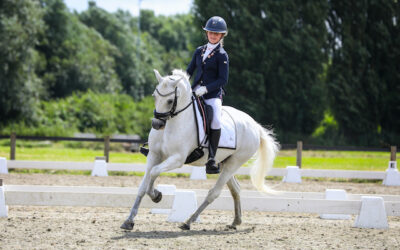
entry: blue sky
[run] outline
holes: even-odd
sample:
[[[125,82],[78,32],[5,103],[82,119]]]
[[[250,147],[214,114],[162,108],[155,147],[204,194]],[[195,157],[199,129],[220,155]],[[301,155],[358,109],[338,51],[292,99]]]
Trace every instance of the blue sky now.
[[[192,5],[193,0],[141,0],[141,9],[150,9],[154,11],[156,15],[171,15],[180,13],[180,14],[189,12]],[[96,5],[110,12],[114,12],[118,9],[127,10],[133,15],[137,16],[138,12],[138,0],[96,0]],[[76,10],[80,12],[88,8],[88,0],[64,0],[67,6],[71,10]]]

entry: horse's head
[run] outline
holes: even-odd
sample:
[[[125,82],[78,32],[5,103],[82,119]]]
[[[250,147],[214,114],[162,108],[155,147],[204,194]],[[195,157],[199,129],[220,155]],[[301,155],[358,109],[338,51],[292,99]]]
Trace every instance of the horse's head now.
[[[157,130],[165,127],[167,120],[175,116],[185,109],[189,106],[188,100],[190,100],[191,93],[191,89],[188,77],[186,73],[181,70],[174,70],[172,75],[163,77],[160,74],[157,70],[154,70],[157,79],[159,83],[154,91],[153,96],[155,100],[155,104],[154,117],[152,120],[152,127]]]

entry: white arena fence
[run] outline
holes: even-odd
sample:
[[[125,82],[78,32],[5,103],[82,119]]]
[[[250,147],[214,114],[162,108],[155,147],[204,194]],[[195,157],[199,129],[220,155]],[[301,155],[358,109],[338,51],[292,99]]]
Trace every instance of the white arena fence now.
[[[387,216],[400,216],[400,195],[374,195],[374,197],[363,195],[349,194],[347,200],[331,200],[325,199],[325,194],[313,192],[282,192],[278,195],[266,195],[255,191],[243,190],[241,193],[241,202],[243,210],[251,211],[274,212],[314,213],[321,214],[338,214],[357,215],[355,226],[359,227],[378,228],[388,228]],[[77,206],[100,207],[131,207],[137,195],[137,188],[109,187],[90,187],[68,186],[46,186],[14,185],[1,186],[5,199],[5,205],[11,206],[15,205],[34,206]],[[164,194],[160,203],[153,203],[147,195],[142,201],[141,207],[148,208],[153,208],[170,209],[175,207],[174,203],[179,194],[183,192],[187,193],[191,192],[197,201],[196,208],[205,198],[208,190],[181,190],[177,189],[174,194]],[[217,210],[233,210],[233,201],[228,190],[223,190],[220,196],[211,204],[206,208]],[[186,211],[174,211],[178,213],[183,213]],[[183,205],[178,209],[185,209]]]
[[[61,170],[93,170],[94,166],[94,162],[69,162],[47,161],[32,161],[10,160],[6,162],[8,168],[23,169],[38,169]],[[341,170],[329,170],[307,169],[300,169],[300,173],[302,177],[316,177],[337,178],[360,179],[385,179],[386,173],[385,171],[363,171]],[[143,172],[147,169],[145,164],[116,163],[107,163],[107,171]],[[183,167],[169,171],[169,173],[178,173],[191,174],[193,170],[193,166],[184,165]],[[273,168],[270,172],[266,173],[270,176],[285,176],[288,171],[284,168]],[[238,175],[249,175],[251,169],[247,167],[242,167],[235,173]]]

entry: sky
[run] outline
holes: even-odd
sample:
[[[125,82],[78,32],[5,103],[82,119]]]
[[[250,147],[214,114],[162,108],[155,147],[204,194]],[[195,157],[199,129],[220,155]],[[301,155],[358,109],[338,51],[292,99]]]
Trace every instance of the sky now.
[[[154,11],[156,15],[169,15],[189,13],[193,0],[140,0],[140,5],[141,9],[149,9]],[[101,7],[109,12],[114,12],[120,9],[124,10],[128,10],[132,15],[137,16],[138,12],[139,0],[95,0],[97,6]],[[71,10],[75,10],[80,12],[88,8],[88,0],[64,0],[67,6]]]

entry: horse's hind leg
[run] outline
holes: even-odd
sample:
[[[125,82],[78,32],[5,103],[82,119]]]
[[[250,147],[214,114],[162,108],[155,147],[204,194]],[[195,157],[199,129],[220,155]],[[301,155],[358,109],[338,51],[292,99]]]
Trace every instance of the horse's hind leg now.
[[[221,192],[223,187],[233,176],[233,175],[240,166],[242,163],[241,161],[237,161],[234,157],[230,156],[227,160],[223,162],[222,171],[216,183],[212,189],[210,189],[205,199],[198,209],[195,212],[185,223],[179,226],[181,229],[185,230],[189,230],[190,228],[190,224],[197,219],[201,212],[220,195]]]
[[[232,176],[227,183],[229,189],[233,198],[234,202],[235,216],[234,220],[232,224],[227,226],[227,227],[232,229],[236,229],[236,226],[240,225],[242,221],[241,220],[241,211],[240,192],[240,186],[235,177],[236,176]]]
[[[198,209],[195,212],[186,222],[179,226],[181,229],[186,230],[190,230],[190,224],[195,221],[203,210],[219,196],[221,192],[223,187],[232,176],[233,172],[229,171],[225,171],[223,170],[220,175],[215,185],[212,189],[210,189],[205,199]]]
[[[245,150],[236,153],[228,158],[222,162],[222,171],[215,185],[209,192],[206,198],[199,208],[196,211],[184,224],[180,225],[180,228],[184,230],[190,230],[190,224],[197,219],[197,218],[203,210],[219,196],[221,192],[224,185],[232,178],[234,174],[240,166],[246,162],[254,153],[257,150],[250,147]],[[240,218],[240,197],[241,196],[237,195],[237,200],[235,200],[235,205],[238,204],[235,207],[235,212],[238,218]],[[237,225],[239,225],[240,220],[236,220],[236,216],[235,218]],[[232,184],[235,185],[233,181],[228,186]],[[234,182],[238,185],[236,186],[239,187],[238,182]],[[241,190],[238,187],[237,190]]]

